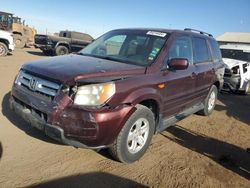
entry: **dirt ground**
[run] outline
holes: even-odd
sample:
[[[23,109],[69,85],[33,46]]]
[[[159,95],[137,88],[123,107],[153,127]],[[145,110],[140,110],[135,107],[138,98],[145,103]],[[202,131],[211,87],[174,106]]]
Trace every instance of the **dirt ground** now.
[[[17,50],[11,55],[6,57],[0,58],[0,73],[1,77],[0,82],[0,99],[1,103],[0,108],[0,141],[2,144],[2,156],[0,160],[0,187],[113,187],[216,187],[243,187],[247,188],[250,187],[250,154],[246,150],[250,145],[250,95],[244,96],[226,93],[219,95],[219,100],[214,113],[209,117],[205,117],[193,115],[180,122],[175,126],[154,137],[151,145],[144,157],[140,161],[127,165],[114,161],[106,151],[97,152],[85,149],[76,149],[70,146],[62,145],[48,138],[42,133],[30,127],[10,110],[8,104],[8,100],[12,83],[15,75],[23,63],[32,60],[45,58],[39,50],[31,48],[27,49]]]

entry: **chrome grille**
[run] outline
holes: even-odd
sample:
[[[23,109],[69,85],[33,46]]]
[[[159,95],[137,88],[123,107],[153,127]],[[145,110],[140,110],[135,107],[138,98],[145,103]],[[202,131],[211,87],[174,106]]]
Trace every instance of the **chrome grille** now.
[[[56,83],[40,78],[32,75],[21,70],[16,80],[16,84],[30,91],[30,92],[37,93],[44,96],[48,97],[51,99],[52,99],[57,95],[59,88],[60,90],[60,85]]]

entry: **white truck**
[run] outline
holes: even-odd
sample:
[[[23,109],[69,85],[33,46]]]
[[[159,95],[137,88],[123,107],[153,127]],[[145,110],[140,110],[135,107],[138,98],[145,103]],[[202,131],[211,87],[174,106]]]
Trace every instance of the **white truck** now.
[[[6,56],[8,53],[13,51],[15,46],[14,44],[13,37],[12,33],[6,31],[0,30],[0,57],[2,56]]]
[[[236,91],[246,95],[249,90],[250,86],[250,44],[228,44],[224,45],[220,45],[220,47],[222,54],[223,60],[226,65],[224,77],[224,84],[222,89],[236,92],[234,91]]]

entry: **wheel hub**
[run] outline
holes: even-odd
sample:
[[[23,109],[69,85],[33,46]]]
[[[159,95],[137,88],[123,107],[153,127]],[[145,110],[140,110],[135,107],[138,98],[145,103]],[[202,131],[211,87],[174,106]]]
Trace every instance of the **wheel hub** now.
[[[148,137],[149,131],[149,123],[147,119],[143,118],[139,118],[133,125],[130,130],[129,133],[127,140],[127,148],[129,152],[133,154],[138,152],[142,149],[146,142]]]
[[[2,46],[0,46],[0,55],[4,54],[4,47]]]
[[[215,97],[215,92],[212,92],[209,97],[208,104],[208,109],[209,111],[212,110],[215,104],[216,96]]]

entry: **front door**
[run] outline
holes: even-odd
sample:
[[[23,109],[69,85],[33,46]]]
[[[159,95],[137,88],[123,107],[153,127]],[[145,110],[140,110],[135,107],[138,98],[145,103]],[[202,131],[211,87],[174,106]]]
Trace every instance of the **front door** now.
[[[176,58],[186,58],[190,64],[186,70],[169,70],[162,72],[162,76],[165,77],[165,85],[166,85],[164,93],[164,101],[163,116],[168,117],[171,115],[176,114],[193,105],[193,98],[195,91],[195,86],[196,78],[195,69],[193,63],[192,39],[189,35],[185,36],[177,36],[173,42],[170,48],[165,60],[166,65],[171,59]]]

